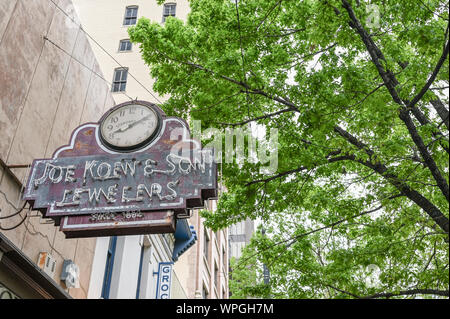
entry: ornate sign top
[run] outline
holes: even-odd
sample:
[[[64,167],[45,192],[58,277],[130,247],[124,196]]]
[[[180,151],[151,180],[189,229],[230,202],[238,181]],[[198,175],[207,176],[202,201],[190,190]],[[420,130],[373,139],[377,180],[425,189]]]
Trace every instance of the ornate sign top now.
[[[202,149],[199,142],[191,139],[187,123],[180,118],[166,117],[162,110],[155,105],[141,101],[132,101],[118,105],[105,114],[98,123],[89,123],[79,126],[72,134],[70,144],[57,149],[51,159],[38,159],[33,162],[23,199],[32,203],[34,209],[38,209],[48,218],[53,218],[58,226],[64,218],[64,226],[73,225],[74,217],[89,217],[83,219],[81,228],[90,224],[95,226],[109,221],[112,226],[153,219],[142,214],[153,212],[172,212],[175,217],[180,214],[186,214],[188,209],[203,206],[206,199],[217,197],[217,170],[212,149]],[[124,213],[135,213],[128,216]]]

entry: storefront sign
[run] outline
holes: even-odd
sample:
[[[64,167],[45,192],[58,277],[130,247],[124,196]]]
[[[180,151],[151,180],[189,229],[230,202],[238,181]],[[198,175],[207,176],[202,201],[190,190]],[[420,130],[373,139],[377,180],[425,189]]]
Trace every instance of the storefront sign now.
[[[158,268],[158,277],[156,293],[156,299],[170,299],[170,295],[172,279],[172,269],[173,263],[171,262],[160,262]]]
[[[38,159],[33,162],[23,199],[28,201],[47,218],[53,218],[67,237],[105,236],[131,234],[163,232],[173,232],[176,215],[187,214],[187,210],[204,205],[204,200],[215,197],[217,193],[217,169],[212,149],[202,149],[199,142],[191,139],[189,129],[184,120],[172,117],[166,117],[160,108],[150,103],[139,101],[133,101],[118,105],[105,114],[98,123],[87,123],[77,128],[73,133],[69,145],[59,148],[50,159]]]
[[[184,157],[170,153],[170,148],[162,152],[112,155],[107,157],[100,155],[77,157],[66,157],[47,160],[35,160],[25,198],[35,200],[34,205],[37,209],[47,207],[46,217],[59,216],[93,214],[104,212],[118,212],[142,210],[186,210],[188,200],[200,197],[201,189],[213,189],[215,180],[210,152],[202,151],[197,155],[198,161],[193,163],[189,157]]]

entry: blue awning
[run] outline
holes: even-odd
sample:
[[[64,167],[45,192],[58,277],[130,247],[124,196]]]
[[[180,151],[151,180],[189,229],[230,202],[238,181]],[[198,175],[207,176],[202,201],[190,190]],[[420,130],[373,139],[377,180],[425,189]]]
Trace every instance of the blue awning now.
[[[173,250],[172,259],[174,262],[178,260],[179,257],[196,242],[197,238],[196,232],[193,226],[189,226],[189,225],[186,219],[178,219],[176,223],[176,230],[174,235],[175,239],[174,249]]]

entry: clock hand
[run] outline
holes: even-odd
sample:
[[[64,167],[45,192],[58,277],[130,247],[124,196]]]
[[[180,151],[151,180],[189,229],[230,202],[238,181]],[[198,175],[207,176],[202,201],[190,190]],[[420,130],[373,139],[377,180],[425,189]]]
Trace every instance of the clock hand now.
[[[128,128],[132,127],[141,122],[149,118],[150,114],[149,114],[144,117],[136,121],[129,124],[128,127]]]
[[[128,129],[145,120],[149,118],[148,117],[151,115],[148,115],[134,122],[128,124],[121,128],[120,131],[122,132]]]
[[[134,122],[130,123],[128,123],[120,127],[112,133],[114,134],[118,132],[123,132],[139,123],[147,119],[150,115],[148,115]]]
[[[114,134],[118,132],[122,132],[128,129],[130,124],[125,124],[127,125],[123,125],[116,130],[112,132]]]

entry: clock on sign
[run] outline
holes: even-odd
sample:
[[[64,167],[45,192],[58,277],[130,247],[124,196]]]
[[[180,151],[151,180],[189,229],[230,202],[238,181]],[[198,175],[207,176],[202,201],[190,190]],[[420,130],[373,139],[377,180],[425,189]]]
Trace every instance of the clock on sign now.
[[[160,126],[160,117],[150,104],[144,104],[137,101],[136,102],[122,105],[111,112],[101,121],[100,128],[100,136],[103,143],[108,147],[114,150],[125,151],[131,151],[146,146],[155,137],[159,130]]]

